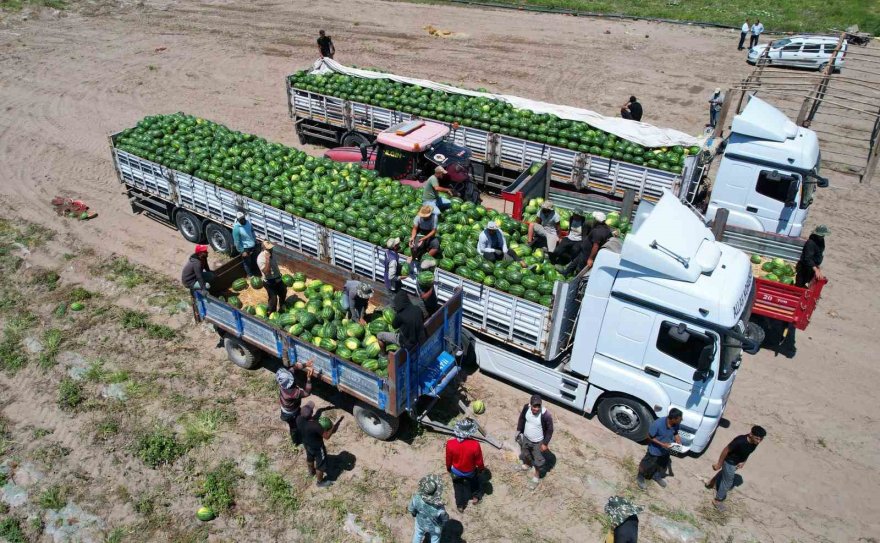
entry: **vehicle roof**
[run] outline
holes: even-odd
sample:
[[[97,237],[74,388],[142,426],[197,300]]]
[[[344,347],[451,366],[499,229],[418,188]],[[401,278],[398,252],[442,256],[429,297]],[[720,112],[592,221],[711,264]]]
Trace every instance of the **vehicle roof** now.
[[[725,151],[725,155],[736,155],[753,158],[790,168],[807,171],[812,170],[819,158],[819,144],[817,135],[814,131],[798,126],[794,123],[781,111],[757,97],[752,96],[743,112],[735,117],[731,125],[731,134]]]
[[[449,128],[445,125],[428,121],[415,120],[396,124],[381,132],[377,136],[377,141],[391,147],[412,152],[419,152],[428,149],[432,144],[445,137],[449,132]]]
[[[772,40],[771,43],[784,39],[788,39],[794,42],[832,43],[836,44],[839,40],[839,37],[835,36],[819,35],[795,35],[793,36],[785,36]],[[843,41],[843,48],[846,48],[847,42]],[[766,45],[765,43],[760,45]]]

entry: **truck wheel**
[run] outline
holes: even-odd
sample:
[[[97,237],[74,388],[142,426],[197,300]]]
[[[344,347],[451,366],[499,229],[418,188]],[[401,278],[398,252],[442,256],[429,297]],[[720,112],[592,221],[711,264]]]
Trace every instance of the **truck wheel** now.
[[[654,421],[654,416],[647,407],[637,400],[622,396],[614,396],[603,399],[599,404],[597,409],[599,418],[604,426],[622,436],[635,441],[642,441],[647,437],[650,425]]]
[[[358,147],[362,144],[365,145],[369,145],[370,143],[369,139],[365,136],[357,132],[346,132],[342,137],[340,143],[344,147]]]
[[[236,253],[232,237],[230,230],[225,227],[209,222],[205,228],[205,232],[208,242],[213,249],[218,252],[232,255]]]
[[[195,243],[199,243],[203,240],[202,229],[202,222],[198,217],[184,210],[179,210],[175,217],[175,223],[182,236],[188,241]]]
[[[230,361],[241,368],[249,370],[253,370],[260,367],[260,352],[252,348],[245,343],[238,339],[233,337],[226,337],[224,341],[227,354]]]
[[[386,441],[392,438],[399,428],[399,419],[391,416],[370,406],[360,404],[356,404],[353,409],[353,413],[358,425],[364,433],[378,440]]]

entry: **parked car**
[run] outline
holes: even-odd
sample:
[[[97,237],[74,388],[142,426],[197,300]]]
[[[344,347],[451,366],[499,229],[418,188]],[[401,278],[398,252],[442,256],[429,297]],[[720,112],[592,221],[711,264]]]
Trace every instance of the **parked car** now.
[[[790,66],[815,69],[821,71],[827,67],[838,44],[839,38],[832,36],[799,35],[775,40],[767,44],[759,44],[749,50],[747,60],[748,64],[755,64],[769,46],[769,51],[767,55],[768,63],[775,66]],[[848,43],[844,42],[834,61],[834,70],[839,72],[843,65]]]

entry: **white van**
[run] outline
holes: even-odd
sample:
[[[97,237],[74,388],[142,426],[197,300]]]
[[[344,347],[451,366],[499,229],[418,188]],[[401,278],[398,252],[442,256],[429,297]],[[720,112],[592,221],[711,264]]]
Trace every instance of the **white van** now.
[[[772,41],[768,44],[759,44],[749,50],[747,60],[748,64],[755,64],[768,47],[767,59],[769,64],[773,65],[798,67],[815,69],[821,71],[826,68],[838,44],[839,37],[830,36],[798,35]],[[845,54],[847,49],[847,44],[845,40],[834,61],[834,70],[839,71],[843,67]]]

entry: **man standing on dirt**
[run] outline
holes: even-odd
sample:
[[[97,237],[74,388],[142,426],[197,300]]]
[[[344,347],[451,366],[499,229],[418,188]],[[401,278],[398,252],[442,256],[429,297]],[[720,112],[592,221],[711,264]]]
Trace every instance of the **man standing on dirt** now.
[[[736,471],[743,468],[748,458],[756,449],[766,435],[766,430],[762,427],[757,425],[752,427],[749,434],[737,436],[722,450],[717,463],[712,466],[713,470],[720,470],[705,484],[706,488],[716,488],[716,495],[713,501],[715,508],[720,512],[725,512],[726,507],[723,503],[734,484]]]
[[[825,237],[830,234],[830,229],[825,225],[819,225],[813,231],[805,243],[799,260],[796,264],[795,285],[802,288],[806,287],[815,280],[826,280],[821,268],[824,257],[825,243]],[[785,326],[784,336],[776,351],[789,359],[796,355],[796,328],[792,322]]]
[[[316,420],[314,403],[310,401],[303,406],[299,416],[296,420],[296,425],[301,437],[306,453],[306,460],[310,475],[316,476],[316,487],[325,488],[332,485],[332,481],[324,480],[327,468],[327,453],[324,441],[332,436],[338,428],[342,418],[337,421],[335,425],[329,424],[330,420],[323,416]]]
[[[764,30],[764,26],[760,22],[760,20],[756,20],[756,22],[751,28],[751,32],[749,48],[751,48],[757,45],[759,41],[759,37]]]
[[[738,46],[738,50],[743,50],[746,37],[751,29],[750,20],[747,18],[741,28],[741,34]]]
[[[310,396],[312,388],[311,380],[313,368],[309,361],[307,371],[305,387],[301,387],[296,384],[294,374],[286,368],[281,368],[276,371],[276,381],[279,386],[279,398],[281,410],[280,419],[288,424],[290,436],[294,446],[298,448],[302,441],[295,421],[300,415],[302,399]],[[303,364],[298,362],[293,369],[303,369]]]
[[[446,444],[446,468],[452,477],[456,506],[459,513],[463,513],[469,500],[474,506],[481,501],[481,493],[480,476],[485,467],[480,443],[472,438],[476,428],[476,423],[472,419],[466,418],[457,421],[454,427],[455,437],[448,440]]]
[[[430,543],[439,543],[444,525],[450,520],[443,501],[444,489],[442,480],[437,474],[431,474],[422,478],[418,484],[418,492],[412,496],[409,506],[408,511],[415,519],[415,525],[412,543],[424,543],[425,536],[428,536]]]
[[[233,242],[235,249],[242,255],[242,263],[248,278],[256,276],[260,274],[256,261],[260,251],[257,245],[257,241],[254,235],[252,225],[243,212],[239,212],[232,229]]]
[[[710,117],[708,126],[714,129],[717,124],[718,117],[722,108],[724,99],[721,88],[716,88],[709,100],[709,111]]]
[[[625,119],[637,121],[641,121],[643,113],[642,105],[637,100],[636,96],[630,96],[629,100],[621,107],[621,117]]]
[[[262,250],[257,258],[257,265],[263,276],[263,285],[268,294],[268,310],[270,315],[280,310],[286,301],[287,295],[287,286],[283,283],[281,274],[274,251],[274,245],[267,240],[262,246]]]
[[[327,36],[324,30],[319,30],[319,37],[317,40],[320,58],[328,58],[333,59],[335,52],[335,47],[330,36]]]
[[[531,484],[537,485],[540,481],[541,471],[546,462],[545,453],[549,451],[549,444],[554,430],[552,417],[549,411],[543,407],[540,395],[535,394],[530,397],[530,402],[522,407],[517,424],[517,435],[516,439],[520,446],[520,453],[519,457],[522,463],[520,469],[527,472],[532,468],[534,473]]]
[[[671,408],[667,417],[660,417],[651,424],[648,437],[649,442],[646,454],[639,465],[637,479],[637,483],[640,489],[647,490],[647,479],[652,479],[660,486],[665,488],[667,484],[664,478],[671,459],[670,452],[673,442],[680,444],[681,440],[679,433],[680,425],[682,418],[682,412],[676,408]]]

